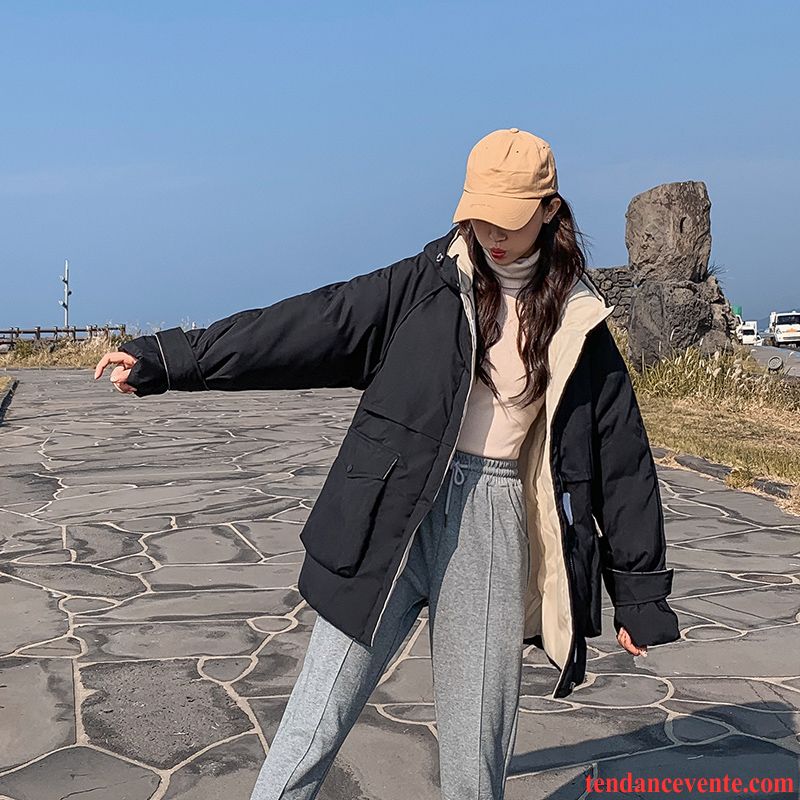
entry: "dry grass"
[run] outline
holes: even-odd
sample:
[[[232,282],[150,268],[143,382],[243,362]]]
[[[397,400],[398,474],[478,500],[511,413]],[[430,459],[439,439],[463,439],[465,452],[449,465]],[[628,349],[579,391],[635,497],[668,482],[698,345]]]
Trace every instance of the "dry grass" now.
[[[767,373],[744,348],[703,357],[698,348],[688,348],[683,352],[640,371],[628,364],[651,444],[706,458],[734,468],[726,483],[737,488],[752,488],[752,479],[759,476],[800,485],[800,384],[786,382],[778,375]],[[621,351],[626,354],[626,331],[614,327],[613,331]],[[787,508],[800,513],[800,491],[796,489]]]
[[[706,409],[693,400],[651,397],[639,397],[650,443],[705,457],[713,461],[734,467],[737,471],[730,480],[734,482],[757,476],[772,477],[800,484],[800,435],[796,415],[775,412],[768,418],[747,414],[727,408]]]
[[[79,340],[74,342],[66,338],[52,342],[40,342],[24,341],[18,342],[10,353],[0,355],[0,368],[29,368],[36,367],[83,368],[94,367],[103,355],[110,350],[115,350],[123,342],[134,337],[129,334],[123,337],[119,335],[107,336],[103,334],[89,339]]]
[[[782,412],[800,412],[800,383],[784,381],[780,374],[768,373],[742,346],[726,352],[717,351],[710,356],[703,356],[698,347],[691,347],[671,357],[665,358],[653,365],[637,369],[627,358],[626,332],[615,327],[614,335],[627,361],[637,394],[646,396],[703,401],[709,406],[723,403],[730,409],[750,413],[758,409],[765,413]]]

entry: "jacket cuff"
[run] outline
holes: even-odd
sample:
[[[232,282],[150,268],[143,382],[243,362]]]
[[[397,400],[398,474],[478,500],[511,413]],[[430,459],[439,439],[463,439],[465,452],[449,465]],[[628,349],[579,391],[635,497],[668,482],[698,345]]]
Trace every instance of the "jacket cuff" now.
[[[679,621],[674,611],[670,608],[666,599],[671,592],[674,572],[673,568],[648,571],[627,571],[604,567],[603,572],[604,581],[614,607],[614,626],[617,634],[623,626],[628,632],[635,645],[640,647],[667,643],[680,639]]]
[[[660,570],[646,571],[627,571],[604,567],[603,571],[604,581],[608,592],[615,607],[629,605],[645,603],[665,598],[672,592],[673,568]]]
[[[635,645],[639,647],[669,643],[680,639],[679,621],[674,611],[670,608],[666,599],[661,599],[654,601],[640,604],[624,605],[616,607],[614,613],[614,626],[617,634],[623,626],[628,632]]]
[[[178,326],[155,333],[161,348],[161,353],[165,364],[169,389],[183,391],[199,391],[208,389],[191,346],[182,328]]]
[[[154,335],[144,335],[128,341],[118,346],[118,350],[134,356],[137,360],[131,369],[127,381],[135,390],[135,394],[140,397],[167,392],[168,387],[168,378],[158,342]]]

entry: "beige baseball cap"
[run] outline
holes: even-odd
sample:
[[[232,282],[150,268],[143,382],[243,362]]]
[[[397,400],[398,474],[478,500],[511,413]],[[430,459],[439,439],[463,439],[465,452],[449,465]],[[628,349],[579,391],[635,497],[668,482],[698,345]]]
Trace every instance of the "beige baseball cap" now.
[[[482,138],[472,149],[468,158],[463,192],[453,218],[454,223],[470,219],[485,220],[508,230],[517,230],[529,222],[540,204],[542,198],[558,191],[555,160],[549,143],[536,135],[516,128],[496,130]]]

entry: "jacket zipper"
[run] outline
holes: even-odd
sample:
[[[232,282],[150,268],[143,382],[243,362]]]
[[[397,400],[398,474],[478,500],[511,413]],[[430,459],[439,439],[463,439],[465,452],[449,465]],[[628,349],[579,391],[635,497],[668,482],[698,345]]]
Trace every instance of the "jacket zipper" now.
[[[445,481],[456,450],[459,437],[465,419],[474,376],[477,345],[477,338],[471,300],[465,299],[465,292],[460,291],[460,297],[466,313],[470,330],[471,344],[469,387],[462,412],[461,419],[453,448],[450,453],[444,475],[437,491],[440,491]],[[383,615],[392,595],[398,578],[405,566],[417,531],[425,517],[423,516],[413,530],[405,549],[399,566],[396,572],[386,599],[380,613],[371,637],[370,645],[372,648]]]

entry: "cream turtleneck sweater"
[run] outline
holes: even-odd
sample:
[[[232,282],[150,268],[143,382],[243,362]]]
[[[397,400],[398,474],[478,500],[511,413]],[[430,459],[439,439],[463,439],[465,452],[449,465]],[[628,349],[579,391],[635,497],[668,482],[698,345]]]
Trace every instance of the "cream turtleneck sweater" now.
[[[494,272],[501,286],[502,303],[498,320],[502,328],[501,337],[489,350],[491,376],[499,392],[499,399],[494,397],[489,387],[475,376],[457,446],[462,451],[493,458],[514,459],[518,458],[521,445],[529,428],[543,407],[544,396],[521,409],[518,397],[512,403],[511,398],[523,391],[525,384],[525,369],[516,344],[519,325],[516,302],[519,291],[528,281],[540,256],[540,249],[527,258],[518,259],[507,265],[498,264],[483,247],[487,263]]]

